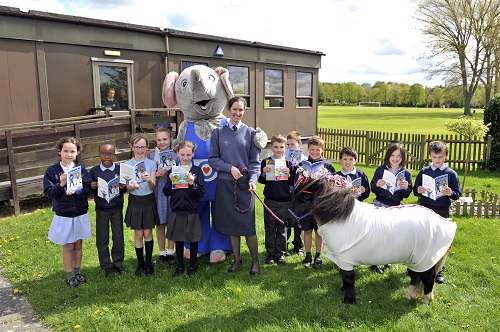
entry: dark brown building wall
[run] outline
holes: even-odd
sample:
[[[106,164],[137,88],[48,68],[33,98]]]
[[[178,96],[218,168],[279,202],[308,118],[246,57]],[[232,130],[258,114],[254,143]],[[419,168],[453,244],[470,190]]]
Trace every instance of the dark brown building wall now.
[[[34,42],[15,41],[0,39],[0,125],[7,125],[17,123],[39,121],[41,114],[39,101],[37,73],[36,68],[36,54]]]
[[[44,44],[48,77],[47,77],[49,92],[50,118],[55,119],[85,115],[91,107],[95,107],[94,102],[94,94],[92,64],[91,57],[103,58],[104,48],[56,44]],[[162,55],[152,52],[122,51],[119,59],[134,61],[134,81],[136,108],[162,107],[161,91],[162,77]],[[113,56],[110,61],[117,58]]]

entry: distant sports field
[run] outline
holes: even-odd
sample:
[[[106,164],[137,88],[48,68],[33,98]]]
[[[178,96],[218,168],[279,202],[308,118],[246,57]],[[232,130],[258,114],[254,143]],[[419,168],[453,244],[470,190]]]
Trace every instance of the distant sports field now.
[[[443,134],[450,133],[444,126],[444,121],[458,118],[463,113],[463,109],[437,108],[386,107],[370,107],[348,106],[319,106],[318,117],[318,128],[325,128],[346,129],[357,130],[366,130],[388,132],[425,134]],[[477,119],[482,121],[483,117],[483,110],[477,110],[474,115]]]

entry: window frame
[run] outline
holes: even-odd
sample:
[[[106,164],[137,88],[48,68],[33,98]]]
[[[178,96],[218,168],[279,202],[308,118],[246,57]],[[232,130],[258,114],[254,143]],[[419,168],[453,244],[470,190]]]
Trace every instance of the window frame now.
[[[285,99],[284,94],[284,86],[285,70],[281,68],[271,68],[267,67],[269,68],[264,68],[263,74],[264,74],[263,82],[264,92],[263,90],[264,96],[263,100],[264,102],[264,106],[263,104],[264,109],[275,109],[284,108],[284,103]],[[267,75],[266,71],[277,71],[281,72],[281,95],[278,95],[266,94],[266,87],[267,79],[266,81]],[[266,106],[266,101],[269,101],[269,104],[271,104],[270,100],[272,99],[281,100],[281,105],[279,106]]]
[[[99,71],[99,66],[118,67],[127,69],[127,83],[128,105],[129,109],[135,109],[135,99],[134,76],[134,60],[112,59],[91,57],[93,77],[94,104],[96,108],[102,103],[101,98],[101,81]]]
[[[246,105],[247,109],[252,107],[250,100],[251,102],[250,87],[250,78],[251,72],[250,67],[245,65],[241,65],[227,64],[227,68],[229,72],[229,80],[231,81],[230,67],[243,68],[247,70],[246,80],[247,79],[246,85],[248,90],[247,92],[249,93],[245,94],[239,94],[234,92],[234,87],[233,90],[234,96],[238,96],[244,98],[246,101]],[[232,86],[234,86],[233,82],[231,82]]]
[[[312,108],[313,106],[313,81],[314,75],[312,72],[304,71],[296,71],[295,84],[296,87],[295,92],[295,107],[298,108]],[[300,95],[298,89],[299,91],[299,75],[301,74],[309,74],[310,76],[310,95]],[[304,101],[304,100],[308,101],[310,105],[304,106],[300,106],[300,101]]]

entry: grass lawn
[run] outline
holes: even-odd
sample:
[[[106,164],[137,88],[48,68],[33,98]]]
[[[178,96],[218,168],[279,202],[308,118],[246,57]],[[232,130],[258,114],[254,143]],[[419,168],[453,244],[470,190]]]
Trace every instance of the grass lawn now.
[[[312,331],[322,330],[348,331],[420,331],[424,330],[451,331],[472,330],[470,331],[500,330],[500,316],[497,311],[500,300],[500,247],[498,243],[499,219],[455,218],[459,227],[452,251],[446,265],[446,284],[435,286],[435,301],[428,305],[407,301],[403,297],[409,282],[404,265],[395,265],[384,275],[373,274],[365,265],[358,268],[356,285],[358,301],[356,306],[341,305],[342,297],[338,292],[341,282],[338,271],[331,261],[324,259],[323,270],[306,269],[301,265],[302,258],[296,255],[288,256],[286,266],[263,265],[265,251],[262,206],[257,204],[257,228],[261,258],[261,274],[254,278],[249,277],[250,257],[246,246],[242,245],[243,266],[235,273],[229,275],[226,271],[232,259],[218,265],[209,265],[207,256],[199,260],[199,273],[193,278],[171,278],[174,267],[159,266],[152,277],[135,277],[133,273],[136,263],[132,230],[125,231],[126,253],[126,265],[131,272],[107,280],[99,267],[94,239],[84,241],[84,255],[82,271],[90,282],[77,289],[70,289],[64,284],[65,276],[61,260],[61,247],[47,241],[47,233],[53,214],[49,209],[42,209],[16,218],[8,217],[0,220],[0,269],[27,298],[47,326],[56,331],[74,331],[76,326],[83,331]],[[92,220],[96,220],[93,203],[89,211]],[[471,174],[470,183],[477,182]]]
[[[425,134],[452,134],[444,126],[444,121],[455,119],[464,114],[462,109],[423,108],[383,107],[379,109],[375,107],[341,106],[319,106],[318,113],[318,128],[328,128],[358,130],[368,130],[386,132]],[[484,115],[483,110],[476,110],[475,118],[482,121]]]

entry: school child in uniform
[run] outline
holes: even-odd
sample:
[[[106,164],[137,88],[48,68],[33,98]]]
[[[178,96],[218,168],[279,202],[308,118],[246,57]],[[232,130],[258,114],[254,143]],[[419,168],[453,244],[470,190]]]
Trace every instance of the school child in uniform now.
[[[301,150],[302,142],[301,134],[297,131],[292,131],[287,134],[286,139],[287,139],[286,144],[286,148],[288,149]],[[300,256],[304,256],[302,236],[302,232],[298,226],[294,226],[293,229],[294,235],[292,243],[293,245],[293,252]],[[291,236],[291,232],[292,228],[287,228],[287,243]],[[307,157],[304,156],[304,154],[301,154],[301,160],[307,160]],[[293,189],[293,184],[290,188],[291,192]],[[287,251],[286,256],[288,253],[288,242],[287,245]],[[293,165],[295,170],[297,165],[296,165]]]
[[[89,174],[92,180],[91,184],[92,192],[94,196],[96,216],[96,244],[100,266],[104,271],[106,277],[110,277],[114,276],[115,272],[122,273],[128,272],[124,265],[124,243],[123,220],[123,208],[124,200],[123,196],[127,190],[125,185],[116,183],[117,188],[114,189],[117,195],[108,202],[106,198],[98,196],[98,179],[100,178],[107,182],[120,177],[120,165],[114,164],[115,154],[115,146],[110,143],[102,143],[99,147],[99,156],[101,163],[90,170]],[[112,242],[111,256],[109,249],[109,229],[111,226]],[[107,192],[103,195],[110,195]]]
[[[304,232],[304,244],[306,252],[305,258],[302,263],[304,267],[309,268],[311,267],[312,259],[311,249],[312,245],[312,234],[314,229],[315,235],[315,247],[316,251],[314,259],[313,268],[317,269],[321,269],[323,265],[322,264],[321,254],[322,248],[322,239],[318,232],[318,227],[316,222],[312,216],[305,218],[302,222],[302,229]],[[307,143],[309,156],[307,161],[312,164],[318,162],[323,162],[323,167],[325,168],[333,174],[336,172],[334,168],[330,163],[323,159],[322,154],[324,150],[325,142],[321,137],[315,135],[310,137]],[[303,164],[302,161],[299,165],[299,169],[295,181],[301,173],[300,168]]]
[[[175,151],[180,161],[180,165],[189,170],[187,176],[188,188],[173,188],[172,174],[172,170],[167,171],[167,180],[163,190],[164,195],[171,197],[170,201],[171,205],[171,211],[167,226],[167,238],[175,242],[176,248],[177,268],[172,277],[180,277],[184,272],[184,259],[183,254],[184,246],[184,242],[189,242],[190,246],[190,264],[187,273],[189,277],[193,277],[197,270],[196,262],[197,264],[198,243],[202,238],[202,228],[199,216],[198,210],[200,206],[200,200],[204,193],[204,176],[200,167],[193,165],[192,160],[195,149],[194,144],[190,141],[185,140],[178,143],[175,147]]]
[[[166,172],[170,169],[171,164],[175,164],[173,156],[169,154],[170,160],[166,156],[164,161],[160,160],[156,161],[157,165],[155,193],[157,207],[160,220],[160,224],[156,226],[156,235],[159,251],[159,257],[158,261],[172,265],[175,263],[174,252],[174,241],[168,241],[168,249],[165,251],[166,242],[165,229],[170,211],[170,197],[163,195],[163,189],[167,181],[166,176]],[[171,149],[172,135],[171,130],[162,126],[156,129],[155,133],[156,145],[160,152],[163,152]],[[155,152],[151,152],[148,156],[148,159],[155,160]]]
[[[91,192],[91,178],[83,166],[81,170],[82,182],[83,188],[73,192],[67,191],[68,171],[77,166],[74,161],[81,150],[80,142],[75,137],[62,137],[56,145],[56,149],[61,158],[59,162],[48,167],[44,175],[43,182],[44,194],[48,197],[52,199],[52,209],[55,214],[49,230],[48,239],[52,242],[56,244],[62,245],[62,253],[63,263],[66,273],[66,281],[69,287],[75,288],[82,284],[88,283],[86,279],[80,271],[82,259],[82,240],[91,237],[91,227],[89,217],[87,213],[88,209],[88,197]]]
[[[373,204],[378,207],[387,207],[397,206],[402,204],[403,199],[408,198],[412,190],[412,176],[409,170],[405,168],[406,166],[406,157],[404,147],[399,143],[391,143],[387,149],[384,159],[384,164],[378,167],[375,171],[371,181],[371,190],[376,196],[372,203]],[[387,181],[383,179],[384,173],[386,170],[397,176],[395,185],[402,189],[394,191],[394,193],[386,189]],[[384,269],[372,264],[371,269],[375,272],[382,274],[384,273]],[[390,268],[391,264],[386,264],[384,268]]]
[[[276,134],[271,139],[271,147],[273,155],[261,161],[261,172],[257,182],[265,184],[263,192],[265,198],[264,202],[276,215],[282,219],[289,214],[288,209],[291,198],[290,185],[293,185],[293,177],[290,177],[291,162],[286,161],[286,167],[281,171],[288,176],[287,180],[279,180],[271,181],[266,178],[266,173],[273,171],[273,168],[268,165],[278,159],[283,159],[285,151],[286,141],[285,137],[280,134]],[[287,250],[287,230],[286,226],[275,219],[267,209],[264,209],[265,243],[267,255],[265,263],[270,264],[276,263],[282,265],[286,263],[285,254]]]
[[[445,164],[446,158],[448,154],[448,146],[446,142],[442,141],[434,141],[429,144],[429,153],[431,158],[432,164],[421,169],[416,178],[413,191],[415,196],[419,197],[419,204],[432,210],[444,218],[450,218],[449,210],[452,200],[456,200],[460,198],[462,193],[457,173]],[[444,194],[435,200],[426,196],[426,189],[422,185],[422,178],[424,174],[434,178],[446,176],[447,178],[447,184],[443,185],[441,184],[439,193]],[[444,273],[444,266],[441,271],[438,272],[435,278],[436,282],[441,284],[445,282]]]
[[[125,224],[130,228],[134,230],[134,242],[138,264],[135,273],[137,276],[146,275],[151,275],[155,272],[152,263],[152,255],[154,244],[152,230],[155,226],[160,224],[154,191],[156,183],[156,171],[157,167],[156,162],[146,158],[147,151],[149,144],[148,138],[142,133],[136,133],[130,137],[130,144],[133,156],[126,164],[133,166],[142,161],[145,163],[145,169],[140,179],[131,184],[126,185],[129,192],[128,204],[125,217]],[[144,246],[145,248],[145,258],[144,255]]]
[[[360,185],[356,186],[358,193],[357,200],[362,201],[369,197],[370,193],[370,184],[366,173],[359,169],[355,167],[358,154],[356,150],[350,147],[344,147],[340,152],[340,162],[343,168],[337,174],[351,181],[354,181],[359,178],[361,179]]]

